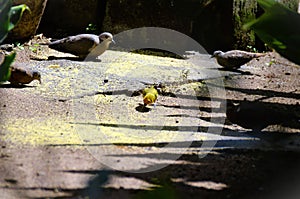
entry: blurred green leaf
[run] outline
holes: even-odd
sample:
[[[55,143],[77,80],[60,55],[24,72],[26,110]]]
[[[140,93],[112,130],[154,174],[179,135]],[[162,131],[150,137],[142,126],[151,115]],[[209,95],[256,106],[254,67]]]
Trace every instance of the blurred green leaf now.
[[[3,62],[2,64],[1,62],[0,69],[0,82],[2,82],[7,81],[10,77],[10,66],[14,60],[16,55],[16,53],[14,52],[10,54],[5,56],[5,58]]]
[[[24,4],[12,7],[12,1],[10,0],[0,0],[0,42],[1,44],[6,37],[7,37],[8,31],[9,31],[14,28],[21,18],[25,10],[29,10],[30,11],[29,7]],[[10,66],[14,60],[16,55],[15,51],[9,55],[6,55],[4,61],[0,65],[0,83],[6,81],[10,78],[11,73],[10,72]]]
[[[8,33],[9,23],[9,16],[8,14],[12,5],[12,1],[10,0],[0,0],[0,42],[1,44],[6,37]]]
[[[27,5],[23,4],[20,5],[11,7],[9,14],[10,20],[8,31],[12,30],[19,21],[21,18],[25,10],[26,10],[30,11],[29,7]]]
[[[269,9],[270,8],[275,4],[276,4],[276,1],[272,0],[264,0],[262,1],[258,0],[259,5],[265,10]]]
[[[280,54],[284,57],[297,64],[300,64],[300,15],[281,4],[272,0],[258,0],[259,5],[265,10],[265,13],[257,19],[254,20],[244,25],[244,28],[248,29],[249,28],[253,29],[258,36],[263,41],[269,46],[274,49]]]
[[[1,44],[6,37],[8,33],[8,31],[12,30],[19,21],[21,18],[25,10],[29,10],[30,11],[29,7],[24,4],[12,7],[12,0],[0,0],[0,42]]]

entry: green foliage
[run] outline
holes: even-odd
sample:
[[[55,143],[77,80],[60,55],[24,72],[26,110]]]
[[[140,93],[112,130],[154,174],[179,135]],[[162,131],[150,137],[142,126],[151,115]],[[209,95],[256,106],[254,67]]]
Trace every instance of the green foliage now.
[[[29,7],[23,4],[22,5],[14,6],[12,8],[12,1],[10,0],[1,0],[0,3],[0,42],[1,44],[6,37],[8,33],[8,31],[12,30],[19,21],[22,16],[24,11],[27,10],[29,10]]]
[[[6,56],[5,57],[5,58],[3,62],[0,66],[0,82],[2,82],[7,81],[10,77],[10,66],[14,60],[16,55],[16,53],[14,52]]]
[[[258,51],[254,46],[248,45],[245,47],[251,52],[258,53]]]
[[[6,37],[8,33],[10,21],[9,18],[9,13],[12,5],[12,1],[10,0],[1,0],[0,3],[0,42],[1,44]]]
[[[16,42],[15,45],[18,49],[23,50],[24,50],[24,44],[23,46],[20,42]]]
[[[34,44],[34,45],[29,47],[29,48],[33,53],[37,53],[40,45],[38,44]]]
[[[91,23],[87,25],[89,26],[86,27],[86,31],[89,32],[95,32],[97,30],[97,26],[94,24]]]
[[[253,29],[260,38],[263,41],[269,46],[274,49],[280,54],[296,64],[300,64],[300,27],[300,15],[281,4],[272,0],[258,0],[259,5],[265,10],[265,13],[257,19],[254,20],[244,25],[244,28],[248,29],[249,28]]]
[[[9,25],[9,29],[8,29],[9,31],[12,30],[19,21],[21,18],[25,10],[28,10],[30,13],[30,10],[28,6],[24,4],[20,4],[22,5],[19,5],[11,7],[10,11],[9,12],[9,17],[10,21]]]
[[[0,3],[0,43],[2,43],[5,38],[6,38],[9,31],[12,30],[19,21],[23,14],[24,10],[29,10],[28,6],[24,5],[24,4],[12,7],[12,1],[10,0],[1,0]],[[10,76],[10,69],[9,71],[10,66],[14,60],[16,53],[14,52],[9,55],[5,56],[3,63],[1,63],[0,68],[0,82],[3,82],[8,80]]]

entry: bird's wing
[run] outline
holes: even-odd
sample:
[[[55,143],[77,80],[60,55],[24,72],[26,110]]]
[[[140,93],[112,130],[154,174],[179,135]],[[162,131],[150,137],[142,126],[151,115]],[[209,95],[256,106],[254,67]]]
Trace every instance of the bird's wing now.
[[[151,88],[146,88],[142,91],[143,95],[144,96],[149,93],[150,93],[157,97],[158,95],[158,91],[153,87],[149,87]]]
[[[231,50],[233,51],[229,51],[225,53],[225,56],[232,57],[240,58],[251,59],[259,57],[264,55],[264,53],[254,53],[245,51],[237,50]]]
[[[49,44],[49,47],[62,52],[69,53],[76,55],[87,55],[95,46],[99,44],[99,37],[96,35],[82,34],[80,35],[72,36],[55,41]]]
[[[227,68],[236,68],[240,67],[240,66],[245,64],[249,61],[251,60],[251,59],[243,57],[244,56],[234,56],[226,54],[226,55],[217,58],[219,64],[224,67]]]
[[[254,57],[250,55],[246,52],[240,51],[228,51],[230,52],[226,52],[219,61],[221,64],[222,65],[231,68],[235,68],[240,67],[240,66],[245,64],[254,58]]]

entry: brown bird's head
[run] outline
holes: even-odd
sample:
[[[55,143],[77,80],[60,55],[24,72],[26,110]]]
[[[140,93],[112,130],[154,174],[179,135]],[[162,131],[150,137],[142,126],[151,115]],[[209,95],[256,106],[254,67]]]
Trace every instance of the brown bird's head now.
[[[38,80],[40,83],[41,85],[41,74],[39,72],[35,71],[32,73],[32,76],[34,80]]]
[[[113,39],[113,35],[110,33],[108,32],[104,32],[100,34],[99,37],[101,41],[107,41],[105,40],[115,43],[115,41]]]

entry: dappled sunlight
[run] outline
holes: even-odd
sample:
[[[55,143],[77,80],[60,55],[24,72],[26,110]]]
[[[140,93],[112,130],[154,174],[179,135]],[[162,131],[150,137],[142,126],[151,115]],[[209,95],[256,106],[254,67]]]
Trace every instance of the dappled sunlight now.
[[[177,179],[175,178],[170,180],[177,183],[179,182],[189,186],[200,188],[202,188],[210,190],[215,190],[217,191],[222,190],[228,188],[228,186],[227,185],[223,183],[219,183],[211,181],[188,181],[184,179],[178,178]]]

